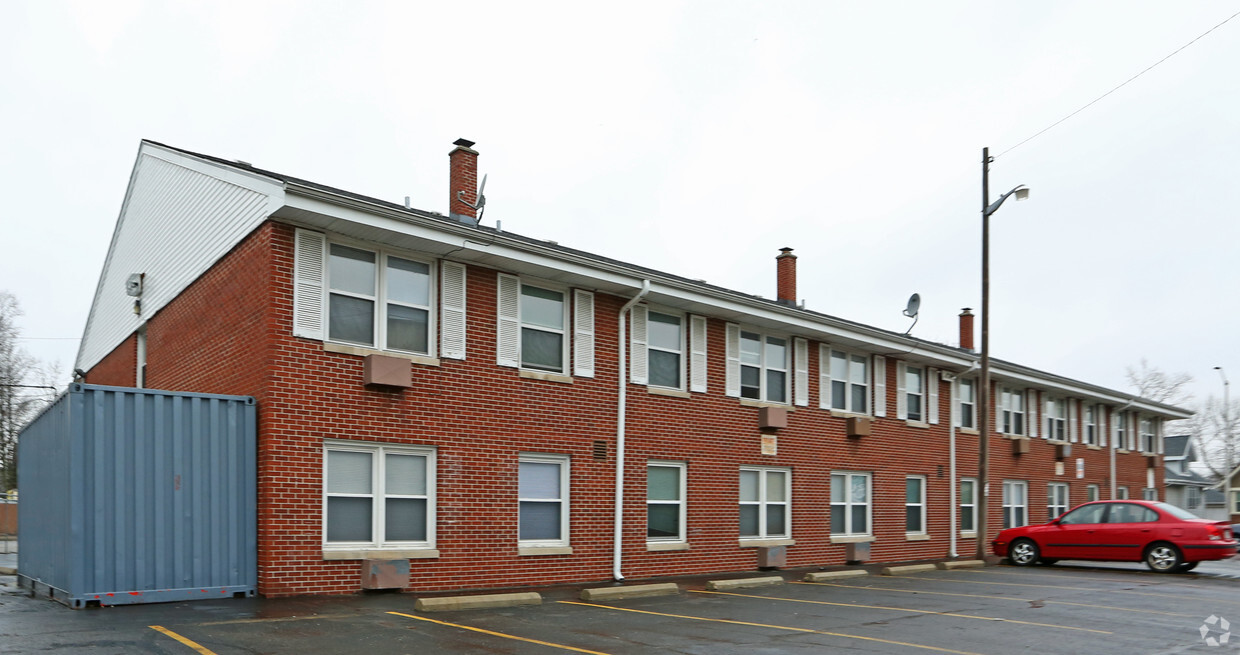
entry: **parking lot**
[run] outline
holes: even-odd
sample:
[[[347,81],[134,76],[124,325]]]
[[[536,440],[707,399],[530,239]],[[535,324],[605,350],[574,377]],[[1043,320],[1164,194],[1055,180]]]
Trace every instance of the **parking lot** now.
[[[1134,564],[1097,566],[1073,563],[1051,567],[1018,568],[1007,566],[857,577],[825,583],[800,583],[801,573],[783,572],[786,583],[723,593],[706,591],[705,579],[680,580],[680,594],[592,603],[579,600],[579,588],[543,589],[543,604],[499,609],[424,613],[414,610],[414,594],[379,594],[343,598],[245,599],[117,607],[74,611],[53,602],[24,596],[7,576],[0,592],[0,653],[140,653],[222,655],[269,653],[608,653],[779,653],[848,651],[882,653],[1123,653],[1235,651],[1240,640],[1224,640],[1232,622],[1240,629],[1240,562],[1203,565],[1204,571],[1178,575],[1155,575]]]

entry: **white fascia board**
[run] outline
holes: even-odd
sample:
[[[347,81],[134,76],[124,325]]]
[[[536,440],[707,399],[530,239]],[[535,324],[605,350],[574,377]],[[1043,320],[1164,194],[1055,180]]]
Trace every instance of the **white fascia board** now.
[[[176,165],[267,196],[279,201],[274,207],[283,205],[284,191],[284,184],[280,181],[258,173],[239,168],[240,164],[236,166],[226,165],[196,157],[148,142],[144,142],[139,151],[139,157],[144,155],[157,158]]]
[[[1021,372],[996,367],[992,372],[992,379],[1059,392],[1078,398],[1111,404],[1170,419],[1182,419],[1191,417],[1194,412],[1180,408],[1164,405],[1111,390],[1086,384],[1069,384],[1062,380],[1036,376]]]

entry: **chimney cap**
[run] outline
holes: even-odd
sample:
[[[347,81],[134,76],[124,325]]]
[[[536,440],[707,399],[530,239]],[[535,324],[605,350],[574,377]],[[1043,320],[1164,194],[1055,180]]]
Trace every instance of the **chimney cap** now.
[[[460,138],[453,142],[453,145],[460,146],[466,148],[472,148],[475,144],[475,142],[462,138]]]
[[[779,249],[782,254],[781,256],[790,256],[794,249],[790,247],[784,247]]]
[[[972,315],[971,310],[971,308],[967,307],[962,309],[961,315]]]

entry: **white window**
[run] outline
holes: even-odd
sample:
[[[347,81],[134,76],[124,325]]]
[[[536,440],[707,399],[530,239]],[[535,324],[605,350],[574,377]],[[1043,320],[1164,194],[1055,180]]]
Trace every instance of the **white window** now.
[[[1123,500],[1129,499],[1129,491],[1127,486],[1118,486],[1116,490],[1116,499]]]
[[[1097,406],[1092,404],[1086,404],[1084,410],[1085,443],[1088,445],[1099,445],[1098,437],[1097,412]]]
[[[652,311],[648,311],[648,343],[647,347],[648,367],[648,383],[653,386],[675,389],[683,389],[683,382],[685,335],[683,316]]]
[[[834,409],[859,414],[868,414],[869,382],[869,373],[868,356],[849,353],[833,349],[824,348],[823,352],[829,352],[829,362],[819,362],[828,373],[826,381],[830,383],[821,387],[820,393],[829,394],[829,403],[824,406]]]
[[[678,462],[649,462],[647,469],[647,540],[651,542],[684,542],[686,517],[685,506],[686,487],[685,464]]]
[[[976,395],[976,382],[971,379],[960,379],[958,386],[958,397],[959,407],[958,411],[959,427],[973,429],[977,428],[976,407],[977,400]]]
[[[925,388],[925,370],[919,367],[907,366],[905,372],[906,418],[911,421],[926,421]]]
[[[971,478],[961,478],[960,483],[960,531],[966,533],[975,533],[977,528],[976,518],[977,514],[977,487],[976,480]]]
[[[741,468],[739,478],[739,532],[741,538],[786,538],[790,536],[790,471],[783,469],[759,468]]]
[[[907,476],[906,481],[906,497],[905,502],[906,512],[906,533],[917,534],[923,534],[927,533],[926,520],[926,476]]]
[[[1143,418],[1140,422],[1140,447],[1142,452],[1149,453],[1156,453],[1157,441],[1156,419],[1150,418]]]
[[[327,286],[327,337],[330,341],[426,355],[430,354],[432,341],[432,292],[433,267],[429,263],[331,242],[328,247]]]
[[[518,486],[519,518],[519,545],[528,547],[549,546],[567,546],[569,541],[569,459],[565,456],[533,454],[524,454],[519,457],[519,482]]]
[[[1116,412],[1114,416],[1115,428],[1115,439],[1114,444],[1117,449],[1129,449],[1128,436],[1128,417],[1126,412]]]
[[[1201,488],[1193,486],[1188,486],[1186,489],[1186,507],[1184,508],[1190,510],[1199,509],[1202,505],[1201,501],[1202,497]]]
[[[326,548],[392,547],[433,548],[435,537],[435,454],[434,449],[371,444],[334,442],[326,445],[324,451],[324,542]]]
[[[787,339],[740,330],[740,397],[779,403],[788,403],[789,371],[789,348]]]
[[[567,306],[564,292],[522,283],[520,291],[520,326],[521,330],[520,351],[520,361],[523,368],[563,373],[565,369],[565,355],[566,349],[565,330]]]
[[[1000,411],[1002,419],[1002,432],[1006,434],[1019,435],[1025,435],[1024,421],[1025,417],[1025,400],[1023,391],[1006,388],[1002,388],[1000,395]]]
[[[1002,499],[1003,503],[1003,528],[1019,527],[1028,524],[1027,513],[1027,483],[1023,481],[1016,481],[1004,480],[1003,485]]]
[[[1047,488],[1048,494],[1047,510],[1048,514],[1048,520],[1056,518],[1066,512],[1069,508],[1069,486],[1065,483],[1049,483]]]
[[[871,528],[871,506],[870,497],[871,477],[869,473],[847,472],[834,472],[831,476],[831,535],[869,535]]]
[[[1062,441],[1067,441],[1067,404],[1063,399],[1057,398],[1051,398],[1046,400],[1046,428],[1045,437],[1051,440]]]
[[[1158,496],[1157,489],[1153,488],[1143,488],[1142,495],[1143,493],[1143,500],[1150,501],[1158,501]]]
[[[1231,503],[1232,507],[1230,513],[1235,514],[1240,514],[1240,490],[1233,489],[1231,492]]]
[[[1091,502],[1099,500],[1100,496],[1099,486],[1095,484],[1087,485],[1087,496],[1086,501]]]

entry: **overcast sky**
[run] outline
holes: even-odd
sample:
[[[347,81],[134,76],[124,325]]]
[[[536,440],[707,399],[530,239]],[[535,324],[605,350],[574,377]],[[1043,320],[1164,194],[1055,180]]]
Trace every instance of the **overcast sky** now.
[[[396,202],[446,213],[449,149],[458,136],[474,140],[488,181],[486,224],[746,292],[774,297],[777,248],[793,247],[799,257],[799,295],[811,309],[893,330],[909,327],[901,311],[913,291],[923,299],[916,336],[956,345],[958,311],[980,306],[980,150],[992,148],[992,197],[1023,182],[1033,189],[1029,202],[1008,202],[992,219],[992,355],[1124,391],[1124,369],[1139,362],[1194,375],[1197,400],[1222,393],[1216,365],[1238,378],[1236,286],[1240,247],[1240,17],[1202,35],[1240,11],[1240,2],[625,2],[219,2],[2,0],[0,6],[0,197],[0,288],[14,292],[24,308],[24,347],[70,370],[141,138],[147,138]],[[1028,139],[1199,37],[1192,45],[1042,135]]]

